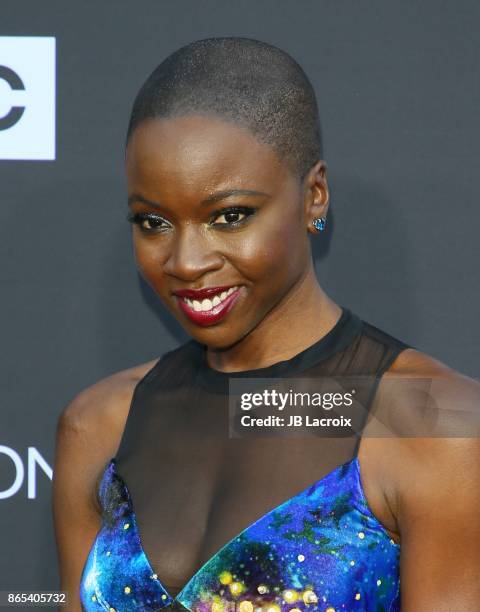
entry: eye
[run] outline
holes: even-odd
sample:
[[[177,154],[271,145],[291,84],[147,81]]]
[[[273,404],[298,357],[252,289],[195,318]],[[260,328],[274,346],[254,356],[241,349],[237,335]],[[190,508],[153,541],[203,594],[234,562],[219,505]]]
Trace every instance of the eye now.
[[[129,212],[127,215],[127,220],[132,223],[138,225],[142,230],[146,232],[151,232],[165,229],[169,226],[166,226],[161,225],[166,221],[161,217],[152,213],[133,213]]]
[[[251,207],[241,206],[236,207],[231,207],[218,211],[214,218],[217,219],[224,217],[225,222],[219,223],[214,223],[211,225],[218,226],[237,226],[242,224],[246,221],[248,217],[255,213],[255,209]]]

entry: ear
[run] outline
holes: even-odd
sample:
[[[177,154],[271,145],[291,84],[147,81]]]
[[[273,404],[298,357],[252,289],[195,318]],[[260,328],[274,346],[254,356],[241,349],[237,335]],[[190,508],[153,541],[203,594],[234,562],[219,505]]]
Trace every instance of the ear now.
[[[328,210],[329,200],[329,190],[326,175],[327,166],[325,160],[319,160],[308,173],[304,179],[305,195],[305,217],[307,221],[307,230],[315,234],[319,232],[312,223],[315,219],[322,217],[326,218]]]

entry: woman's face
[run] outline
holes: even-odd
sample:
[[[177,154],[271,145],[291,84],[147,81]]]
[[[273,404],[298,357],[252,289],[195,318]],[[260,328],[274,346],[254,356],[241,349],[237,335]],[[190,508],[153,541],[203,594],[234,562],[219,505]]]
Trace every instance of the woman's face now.
[[[140,273],[186,330],[193,338],[214,348],[225,348],[232,345],[258,326],[269,313],[280,305],[306,273],[311,255],[308,237],[308,191],[280,160],[272,149],[258,141],[251,132],[215,117],[190,115],[165,119],[151,119],[140,124],[131,135],[126,154],[126,168],[130,211],[134,221],[133,238],[135,257]],[[198,290],[218,287],[207,299],[192,294],[188,301],[174,293],[181,290]]]

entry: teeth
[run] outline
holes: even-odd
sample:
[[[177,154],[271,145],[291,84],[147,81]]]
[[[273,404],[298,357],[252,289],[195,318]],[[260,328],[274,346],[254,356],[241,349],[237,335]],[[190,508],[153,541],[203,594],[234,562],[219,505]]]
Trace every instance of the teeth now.
[[[188,305],[196,312],[203,311],[208,311],[217,306],[235,291],[238,289],[238,286],[234,286],[218,295],[218,294],[214,296],[213,300],[208,298],[201,300],[191,300],[188,298],[183,298]]]
[[[202,300],[202,311],[207,311],[212,309],[212,302],[209,298]]]

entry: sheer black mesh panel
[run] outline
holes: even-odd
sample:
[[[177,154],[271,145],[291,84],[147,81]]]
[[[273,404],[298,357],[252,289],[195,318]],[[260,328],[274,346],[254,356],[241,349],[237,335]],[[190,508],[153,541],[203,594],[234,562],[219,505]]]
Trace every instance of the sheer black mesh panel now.
[[[361,434],[344,437],[264,437],[230,438],[228,428],[228,377],[278,377],[373,376],[362,388],[362,402],[366,407],[370,405],[380,378],[406,344],[362,320],[344,306],[340,320],[326,336],[291,359],[260,369],[234,373],[217,372],[207,365],[205,347],[193,340],[164,355],[136,387],[125,429],[116,457],[118,470],[126,482],[131,494],[144,550],[154,571],[171,594],[175,596],[199,568],[230,540],[263,515],[320,479],[339,465],[356,457]]]

